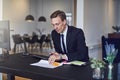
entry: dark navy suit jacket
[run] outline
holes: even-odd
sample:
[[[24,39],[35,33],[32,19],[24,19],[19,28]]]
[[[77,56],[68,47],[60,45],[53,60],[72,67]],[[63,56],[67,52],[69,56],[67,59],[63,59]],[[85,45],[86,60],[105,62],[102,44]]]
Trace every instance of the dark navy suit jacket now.
[[[89,60],[88,53],[88,47],[86,46],[84,34],[82,30],[83,29],[79,29],[72,26],[68,26],[68,29],[66,39],[67,53],[66,54],[68,58],[68,61],[78,60],[83,61],[88,61]],[[56,52],[61,53],[63,53],[61,47],[60,38],[60,34],[58,33],[54,30],[53,29],[52,33],[51,33],[54,46]]]

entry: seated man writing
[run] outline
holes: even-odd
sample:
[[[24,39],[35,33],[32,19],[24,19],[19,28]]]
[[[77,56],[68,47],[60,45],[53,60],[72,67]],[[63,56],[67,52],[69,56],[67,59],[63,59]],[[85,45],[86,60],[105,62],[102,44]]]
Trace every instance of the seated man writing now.
[[[67,25],[66,16],[64,12],[60,10],[56,10],[58,11],[53,12],[50,17],[51,18],[51,22],[54,28],[54,29],[51,34],[54,46],[56,52],[51,53],[51,54],[48,60],[50,64],[51,63],[52,63],[56,61],[57,60],[62,60],[71,61],[78,60],[87,62],[89,60],[88,53],[88,49],[86,45],[85,40],[84,34],[82,30],[83,29],[79,29],[75,27]]]

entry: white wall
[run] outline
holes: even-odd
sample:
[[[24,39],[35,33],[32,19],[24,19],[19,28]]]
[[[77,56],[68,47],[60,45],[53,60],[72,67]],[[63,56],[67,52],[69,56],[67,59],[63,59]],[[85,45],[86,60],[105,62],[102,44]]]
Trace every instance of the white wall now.
[[[2,0],[0,0],[0,20],[2,20]]]
[[[30,32],[34,31],[35,22],[29,23],[24,20],[27,15],[29,14],[29,10],[28,5],[29,7],[28,2],[29,4],[28,0],[15,0],[17,1],[13,0],[4,0],[3,5],[3,19],[5,20],[9,20],[10,22],[10,28],[14,31],[10,33],[16,33],[23,34],[27,32],[28,33],[32,33]],[[36,15],[34,13],[30,13],[33,14],[34,17]],[[33,12],[35,12],[34,10]]]
[[[101,37],[102,35],[106,35],[111,32],[112,32],[112,27],[115,23],[116,16],[115,7],[114,0],[84,0],[84,22],[83,20],[84,24],[84,30],[86,38],[86,41],[88,46],[92,46],[96,45],[101,44]]]
[[[104,35],[106,25],[106,21],[105,17],[106,19],[105,15],[106,17],[105,12],[106,12],[105,8],[106,10],[106,5],[105,0],[84,0],[84,6],[85,4],[84,9],[84,33],[85,31],[86,42],[89,47],[89,53],[90,57],[94,57],[101,58],[102,54],[100,49],[99,51],[99,44],[101,44],[101,36]]]
[[[76,23],[76,27],[79,28],[83,29],[84,25],[83,27],[84,23],[84,0],[77,0],[77,8],[76,13],[77,11],[76,17],[77,15],[76,20],[77,18]]]
[[[101,43],[101,36],[104,35],[106,36],[109,32],[112,32],[112,28],[111,28],[114,23],[115,25],[115,19],[114,4],[113,0],[77,0],[77,26],[83,29],[84,31],[87,45],[89,48],[89,56],[92,57],[100,58],[101,60],[102,55],[102,51],[100,47]]]
[[[101,43],[101,36],[105,34],[106,30],[105,27],[108,25],[105,25],[109,23],[107,22],[106,21],[107,17],[106,16],[107,7],[106,2],[107,4],[106,0],[84,0],[84,30],[85,32],[87,45],[90,46],[96,45]]]
[[[42,1],[40,0],[38,0],[38,10],[37,8],[38,12],[37,10],[37,16],[38,18],[43,15],[44,16],[47,18],[47,22],[46,23],[42,22],[44,23],[40,22],[39,22],[37,27],[41,29],[42,29],[46,30],[42,33],[50,33],[53,28],[50,22],[50,14],[56,10],[62,10],[66,12],[67,13],[72,13],[74,15],[72,11],[74,4],[73,6],[73,1],[75,0],[68,0],[70,1],[66,0],[43,0],[43,2],[43,4],[41,3]],[[42,9],[43,7],[43,13],[42,11],[41,7]]]
[[[2,20],[2,0],[0,0],[0,20]],[[0,80],[2,80],[2,73],[0,73]],[[1,48],[0,50],[0,55],[1,53]]]
[[[116,10],[117,14],[116,12],[117,17],[116,22],[117,22],[116,25],[120,26],[120,0],[115,0],[116,9],[118,10]]]
[[[111,33],[115,30],[112,29],[112,26],[115,26],[120,23],[116,23],[120,20],[117,20],[118,17],[117,13],[118,15],[118,10],[117,6],[119,5],[117,0],[108,0],[108,5],[107,3],[108,7],[107,14],[109,14],[105,16],[107,16],[108,26],[107,24],[108,27],[106,31],[107,33]]]

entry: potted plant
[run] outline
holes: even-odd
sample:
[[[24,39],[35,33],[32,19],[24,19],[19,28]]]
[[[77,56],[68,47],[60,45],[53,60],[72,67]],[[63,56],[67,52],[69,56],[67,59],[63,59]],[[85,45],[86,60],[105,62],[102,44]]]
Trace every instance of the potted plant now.
[[[106,42],[105,48],[106,54],[106,58],[104,58],[108,63],[108,79],[111,80],[112,80],[113,76],[112,78],[112,73],[113,63],[116,56],[118,52],[118,49],[115,49],[115,45],[113,44],[109,44]]]
[[[102,60],[100,60],[93,58],[90,59],[91,64],[91,68],[104,68],[105,66],[105,62]]]
[[[104,74],[105,62],[102,60],[100,60],[92,58],[90,60],[91,64],[92,65],[90,65],[93,70],[93,78],[96,79],[103,79],[104,78]]]
[[[118,51],[118,49],[115,49],[115,45],[113,44],[109,44],[106,42],[105,48],[106,54],[106,58],[103,58],[110,64],[112,64],[114,60],[116,55],[117,55]]]

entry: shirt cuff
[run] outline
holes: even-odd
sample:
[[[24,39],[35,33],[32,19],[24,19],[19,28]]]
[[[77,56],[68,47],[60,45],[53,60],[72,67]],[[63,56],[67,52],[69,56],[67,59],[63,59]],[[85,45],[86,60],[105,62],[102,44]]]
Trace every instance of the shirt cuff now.
[[[61,58],[61,59],[68,60],[68,58],[66,54],[60,54]]]

